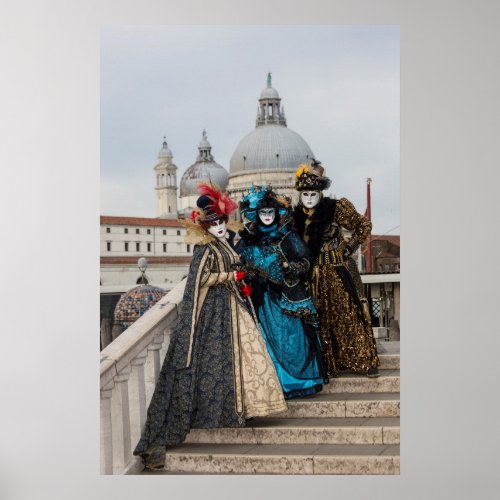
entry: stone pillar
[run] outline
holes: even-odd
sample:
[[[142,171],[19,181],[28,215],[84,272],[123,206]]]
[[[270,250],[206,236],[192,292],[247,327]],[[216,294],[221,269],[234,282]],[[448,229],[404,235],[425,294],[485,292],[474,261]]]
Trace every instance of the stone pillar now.
[[[172,328],[169,326],[164,330],[163,335],[163,342],[162,346],[160,350],[160,361],[162,367],[170,342]]]
[[[100,391],[100,470],[101,474],[113,474],[113,451],[112,430],[111,407],[111,399],[114,382],[112,381]]]
[[[163,343],[164,337],[163,331],[156,334],[152,343],[148,346],[148,350],[152,351],[153,359],[154,373],[155,383],[158,378],[161,368],[160,351]]]
[[[113,449],[113,472],[116,474],[121,474],[132,457],[131,450],[130,417],[129,394],[128,382],[131,371],[131,366],[129,365],[114,378],[115,386],[113,390],[113,394],[111,407],[112,427]]]
[[[161,368],[161,361],[160,352],[163,342],[163,332],[161,331],[156,334],[152,342],[148,346],[148,356],[146,370],[146,404],[149,405]]]
[[[145,424],[146,416],[146,389],[144,367],[147,357],[147,348],[143,352],[131,361],[131,374],[129,386],[130,404],[130,415],[131,437],[132,447],[135,447],[140,438],[143,429]]]

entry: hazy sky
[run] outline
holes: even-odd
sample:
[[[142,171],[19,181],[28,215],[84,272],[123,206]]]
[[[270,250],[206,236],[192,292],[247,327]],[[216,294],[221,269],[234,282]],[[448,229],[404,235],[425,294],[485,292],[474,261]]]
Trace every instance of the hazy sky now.
[[[288,127],[301,135],[324,166],[333,182],[331,191],[336,197],[348,197],[362,213],[366,207],[366,177],[372,177],[372,216],[375,234],[399,234],[400,95],[399,28],[394,26],[175,26],[128,27],[109,26],[102,29],[101,56],[101,214],[156,217],[154,166],[165,135],[178,169],[178,184],[183,173],[196,160],[202,129],[206,129],[215,160],[229,170],[229,160],[240,140],[254,128],[259,95],[266,84],[267,73],[272,72],[272,84],[278,91],[285,109]]]

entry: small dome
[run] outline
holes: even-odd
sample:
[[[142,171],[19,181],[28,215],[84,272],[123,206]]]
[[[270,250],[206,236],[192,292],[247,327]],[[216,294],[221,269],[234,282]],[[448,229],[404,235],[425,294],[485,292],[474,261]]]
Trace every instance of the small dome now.
[[[115,324],[119,324],[122,330],[126,329],[140,317],[149,309],[157,303],[167,292],[161,288],[150,285],[143,284],[132,289],[120,298],[115,308],[114,314]]]
[[[260,99],[278,99],[280,98],[278,92],[275,88],[271,87],[267,87],[262,90],[260,97]]]
[[[221,191],[225,191],[228,183],[228,174],[223,166],[215,162],[213,155],[211,153],[211,146],[207,138],[207,133],[203,129],[202,138],[198,148],[199,153],[196,162],[189,167],[184,173],[180,182],[180,197],[199,196],[197,187],[200,182],[212,182],[218,185]]]
[[[173,156],[171,151],[168,147],[165,136],[164,139],[162,147],[159,152],[158,157],[159,159],[166,158],[172,158]]]
[[[209,182],[210,179],[214,184],[218,185],[221,191],[225,191],[228,183],[228,174],[225,168],[221,165],[213,161],[208,162],[204,161],[197,161],[186,170],[181,179],[180,184],[180,197],[188,196],[199,195],[197,187],[200,182]]]

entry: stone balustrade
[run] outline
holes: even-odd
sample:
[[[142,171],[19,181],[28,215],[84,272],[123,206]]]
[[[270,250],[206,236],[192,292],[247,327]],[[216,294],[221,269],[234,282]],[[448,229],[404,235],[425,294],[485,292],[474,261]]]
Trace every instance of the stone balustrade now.
[[[139,460],[132,456],[132,452],[138,442],[146,417],[146,413],[170,340],[170,335],[177,318],[177,309],[183,295],[185,284],[185,279],[104,349],[100,352],[100,428],[101,474],[124,474],[138,472],[142,467]]]

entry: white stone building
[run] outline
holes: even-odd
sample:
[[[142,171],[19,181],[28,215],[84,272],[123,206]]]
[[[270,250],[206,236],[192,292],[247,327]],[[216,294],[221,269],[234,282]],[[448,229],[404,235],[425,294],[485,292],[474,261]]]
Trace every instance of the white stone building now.
[[[170,290],[186,275],[192,255],[192,246],[184,243],[185,229],[179,220],[155,218],[100,216],[100,251],[101,265],[100,269],[101,293],[117,293],[126,291],[136,285],[141,277],[141,273],[137,266],[137,262],[140,257],[145,257],[149,263],[145,274],[149,283]]]

